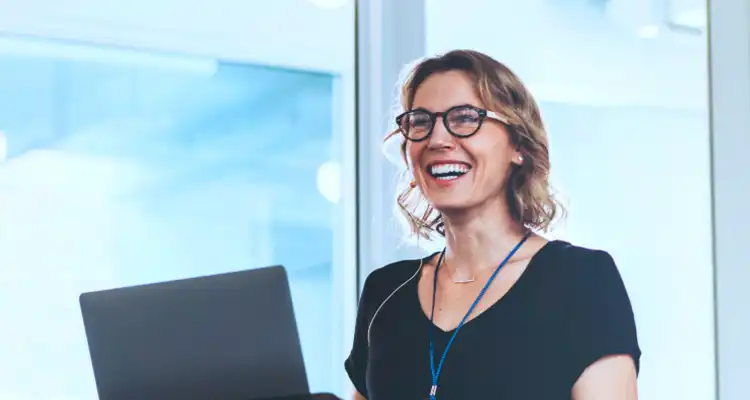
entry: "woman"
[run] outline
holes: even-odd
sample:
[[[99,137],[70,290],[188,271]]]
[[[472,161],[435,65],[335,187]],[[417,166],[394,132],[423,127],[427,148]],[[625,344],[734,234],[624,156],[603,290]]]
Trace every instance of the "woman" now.
[[[382,400],[402,399],[627,400],[637,399],[636,380],[640,355],[633,313],[628,296],[614,261],[607,252],[578,247],[562,241],[549,241],[533,232],[546,231],[561,210],[550,192],[548,141],[537,104],[518,78],[504,65],[483,54],[472,51],[455,51],[420,62],[411,72],[403,85],[401,102],[404,112],[397,117],[398,132],[403,139],[401,150],[410,178],[397,201],[414,235],[428,239],[441,234],[445,239],[445,250],[422,259],[397,262],[374,271],[366,280],[360,302],[353,348],[344,365],[357,391],[355,399]]]

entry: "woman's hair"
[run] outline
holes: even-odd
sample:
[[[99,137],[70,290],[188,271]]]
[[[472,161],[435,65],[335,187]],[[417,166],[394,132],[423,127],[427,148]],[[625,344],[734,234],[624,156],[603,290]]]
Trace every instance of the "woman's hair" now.
[[[506,128],[510,136],[511,143],[517,147],[523,157],[522,165],[514,167],[508,180],[506,198],[512,218],[528,228],[546,232],[555,218],[564,214],[565,210],[555,198],[548,181],[550,169],[548,139],[538,106],[530,93],[516,75],[505,65],[480,52],[468,50],[455,50],[445,54],[424,59],[408,70],[401,86],[397,109],[397,113],[412,109],[416,90],[430,76],[437,73],[452,71],[461,71],[471,79],[478,95],[486,107],[507,119]],[[445,234],[442,216],[411,183],[412,179],[406,154],[406,141],[397,129],[388,134],[386,141],[396,137],[403,138],[400,146],[401,158],[407,166],[398,188],[397,208],[405,218],[409,233],[429,240]]]

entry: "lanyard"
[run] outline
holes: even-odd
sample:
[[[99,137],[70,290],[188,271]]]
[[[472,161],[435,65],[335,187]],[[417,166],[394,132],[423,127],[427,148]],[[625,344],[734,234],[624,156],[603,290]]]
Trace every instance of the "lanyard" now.
[[[430,318],[431,325],[429,332],[429,341],[430,361],[432,380],[432,384],[429,396],[429,400],[436,400],[436,394],[438,387],[438,380],[447,354],[456,336],[480,301],[500,270],[517,251],[530,236],[532,232],[528,232],[497,267],[467,312],[454,331],[444,350],[437,367],[435,367],[434,343],[433,339],[434,321],[434,313],[436,298],[438,270],[443,260],[445,253],[445,248],[441,253],[435,269],[433,283],[433,294]]]

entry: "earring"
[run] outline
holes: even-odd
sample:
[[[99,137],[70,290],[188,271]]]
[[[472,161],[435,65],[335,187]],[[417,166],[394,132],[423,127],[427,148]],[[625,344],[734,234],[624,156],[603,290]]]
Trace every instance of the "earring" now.
[[[519,155],[518,158],[519,163],[523,163],[524,159],[523,155]]]
[[[412,188],[412,189],[416,188],[417,184],[415,180],[411,180],[409,183],[410,188]]]

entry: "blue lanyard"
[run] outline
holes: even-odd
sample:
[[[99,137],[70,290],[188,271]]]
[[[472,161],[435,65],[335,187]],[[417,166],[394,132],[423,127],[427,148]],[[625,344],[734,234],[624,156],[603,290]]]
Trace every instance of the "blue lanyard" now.
[[[437,367],[435,367],[434,344],[433,338],[434,322],[434,313],[436,298],[438,270],[443,260],[445,253],[445,249],[442,251],[435,268],[433,283],[433,294],[430,318],[431,325],[429,332],[430,336],[429,343],[432,384],[429,396],[430,400],[436,400],[436,394],[438,387],[438,380],[447,354],[452,344],[458,333],[465,323],[488,289],[500,270],[517,251],[530,236],[532,232],[528,232],[499,265],[493,273],[473,303],[468,311],[455,329],[453,334],[448,342]]]

